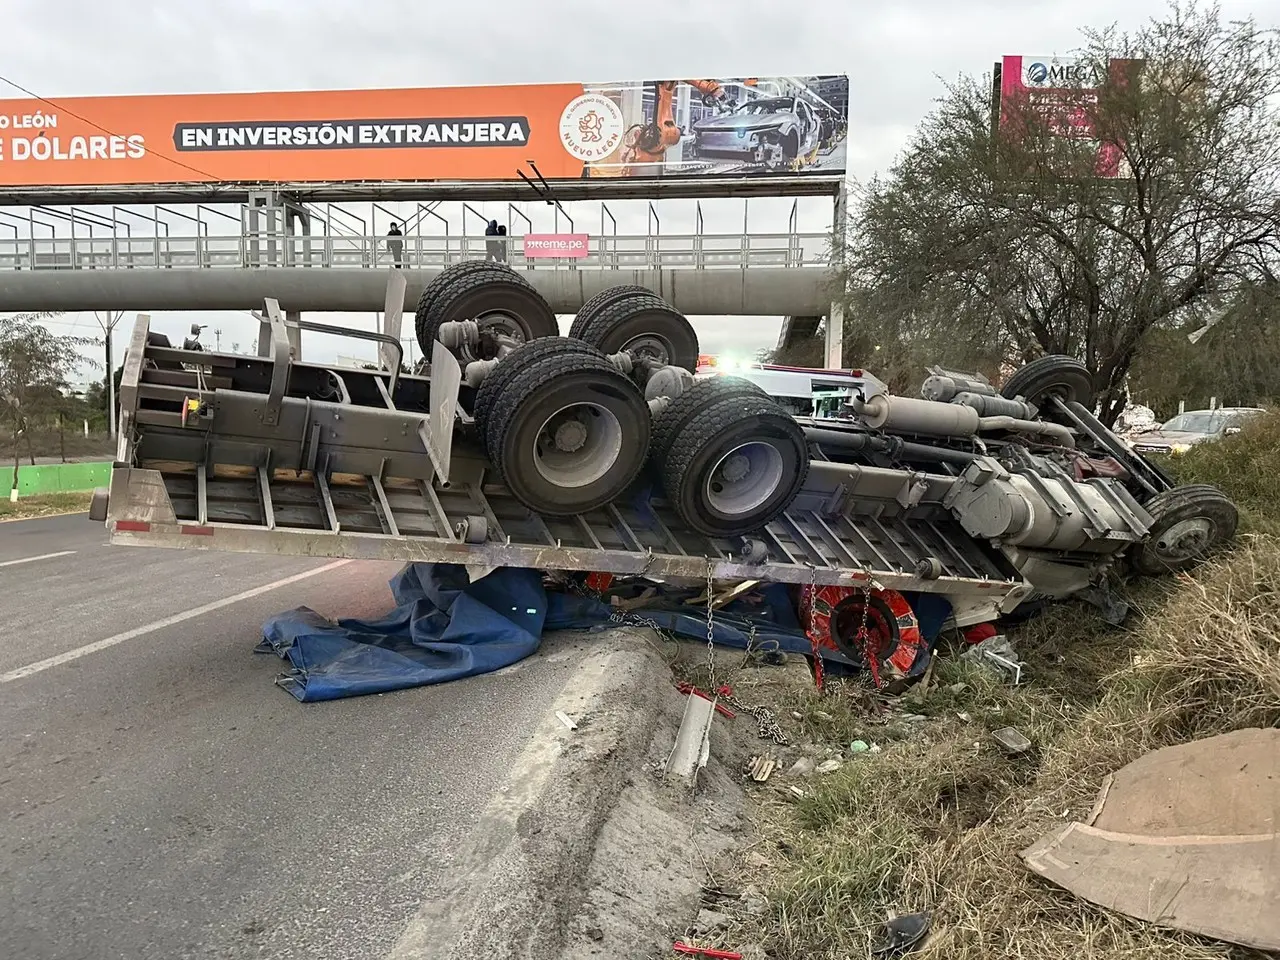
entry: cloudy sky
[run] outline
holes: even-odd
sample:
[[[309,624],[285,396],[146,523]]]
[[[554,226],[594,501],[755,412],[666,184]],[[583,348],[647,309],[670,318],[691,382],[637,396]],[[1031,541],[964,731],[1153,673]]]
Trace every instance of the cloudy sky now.
[[[849,176],[863,180],[890,163],[948,78],[986,71],[1001,54],[1067,54],[1078,42],[1081,25],[1133,27],[1167,7],[1159,0],[899,0],[895,3],[862,0],[506,0],[454,3],[437,0],[186,0],[180,2],[73,0],[5,0],[0,74],[44,97],[520,83],[680,76],[755,76],[847,73],[851,79]],[[706,349],[751,351],[775,342],[779,318],[695,318]],[[1222,0],[1227,17],[1252,15],[1263,25],[1280,27],[1280,0]],[[702,204],[708,230],[731,231],[741,226],[742,201]],[[252,340],[253,322],[243,314],[200,317],[223,330],[223,343]],[[785,230],[791,201],[752,206],[755,230]],[[670,203],[661,210],[663,234],[692,231],[692,204]],[[827,230],[831,213],[826,202],[807,201],[801,212],[802,230]],[[610,205],[621,221],[619,230],[644,231],[645,206],[630,210]],[[87,334],[96,328],[91,316],[70,315],[57,328]],[[176,335],[192,317],[168,313],[154,324]],[[598,207],[572,212],[580,224],[599,223]],[[307,342],[308,354],[328,352],[330,345]],[[531,203],[531,216],[547,209]]]

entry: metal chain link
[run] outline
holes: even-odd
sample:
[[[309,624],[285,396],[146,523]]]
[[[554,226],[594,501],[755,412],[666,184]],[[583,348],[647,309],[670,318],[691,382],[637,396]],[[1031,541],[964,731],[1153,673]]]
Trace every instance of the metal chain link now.
[[[820,696],[823,692],[824,682],[824,664],[817,637],[814,620],[815,614],[817,585],[816,576],[817,568],[812,562],[808,563],[810,574],[806,606],[806,632],[810,640],[816,689]]]
[[[708,669],[709,684],[713,695],[719,688],[715,675],[714,618],[714,562],[707,557],[706,568],[706,626]]]
[[[861,621],[855,642],[862,647],[864,660],[871,674],[874,686],[880,688],[878,650],[874,649],[867,627],[871,603],[872,585],[871,570],[864,565],[863,572],[863,588]]]

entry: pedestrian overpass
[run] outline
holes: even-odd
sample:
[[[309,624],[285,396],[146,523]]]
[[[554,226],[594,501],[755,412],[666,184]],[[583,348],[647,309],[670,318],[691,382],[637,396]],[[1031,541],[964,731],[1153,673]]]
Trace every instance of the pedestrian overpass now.
[[[585,255],[574,258],[526,257],[521,238],[543,227],[517,206],[516,193],[456,193],[458,187],[426,187],[437,198],[422,200],[405,184],[328,192],[314,187],[291,190],[222,184],[68,191],[54,187],[0,191],[0,311],[127,311],[256,310],[271,296],[292,316],[305,312],[375,312],[384,309],[385,269],[394,266],[385,228],[393,220],[403,224],[401,266],[407,275],[406,306],[412,311],[423,286],[450,264],[485,257],[492,237],[483,235],[487,214],[499,200],[508,229],[503,258],[532,283],[560,315],[572,314],[600,290],[619,284],[646,285],[687,315],[783,316],[787,319],[780,344],[817,333],[819,318],[827,317],[827,339],[839,343],[840,317],[830,294],[831,233],[799,230],[798,198],[832,192],[832,185],[807,178],[785,186],[740,180],[694,185],[678,180],[634,184],[582,181],[555,188],[570,201],[599,201],[599,226],[581,230],[558,198],[547,202],[553,232],[587,235]],[[633,205],[642,195],[677,200],[742,197],[742,230],[708,230],[699,199],[690,231],[666,232],[651,201],[644,230],[618,228],[627,211],[607,205],[618,197]],[[748,218],[753,198],[776,197],[779,186],[794,194],[789,219],[775,217],[763,228]],[[842,221],[842,190],[837,198],[835,223]]]

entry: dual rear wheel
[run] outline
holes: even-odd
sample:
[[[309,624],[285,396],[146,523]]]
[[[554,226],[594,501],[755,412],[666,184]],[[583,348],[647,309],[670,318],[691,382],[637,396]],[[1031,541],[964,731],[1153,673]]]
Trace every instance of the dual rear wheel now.
[[[547,334],[545,324],[518,321],[512,325],[535,333],[503,358],[478,389],[472,409],[486,455],[514,497],[534,512],[550,517],[572,517],[612,503],[633,487],[643,489],[643,474],[662,488],[671,506],[686,526],[709,537],[735,537],[758,531],[782,513],[798,494],[808,470],[808,450],[801,430],[791,417],[758,387],[742,379],[718,377],[697,381],[653,416],[635,375],[624,374],[607,355],[626,351],[638,370],[641,361],[696,370],[698,339],[687,319],[644,287],[626,286],[608,289],[587,302],[576,317],[568,339]],[[434,336],[443,321],[458,318],[433,302],[419,307],[419,337]],[[471,290],[493,265],[465,265],[463,291]],[[455,292],[444,300],[456,303],[464,294]]]

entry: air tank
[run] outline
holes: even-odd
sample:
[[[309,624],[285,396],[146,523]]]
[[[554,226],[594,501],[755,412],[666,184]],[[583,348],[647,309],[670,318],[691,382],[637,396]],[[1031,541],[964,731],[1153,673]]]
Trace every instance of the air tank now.
[[[939,402],[951,402],[957,395],[965,393],[992,396],[996,395],[996,389],[987,383],[954,375],[946,375],[934,374],[925,380],[921,388],[921,395],[924,399]]]
[[[1007,416],[1023,420],[1035,419],[1037,409],[1024,401],[1009,399],[999,396],[967,392],[963,392],[954,396],[950,402],[974,408],[981,417]]]

